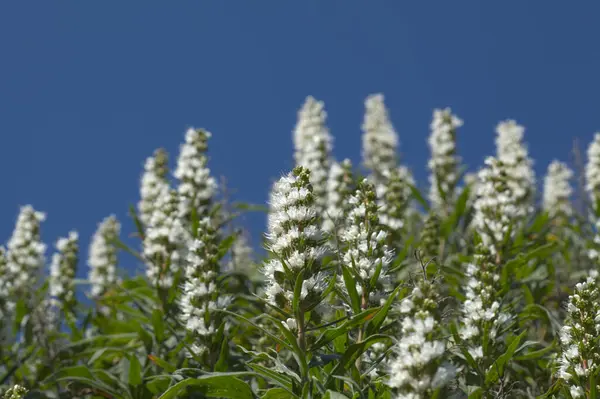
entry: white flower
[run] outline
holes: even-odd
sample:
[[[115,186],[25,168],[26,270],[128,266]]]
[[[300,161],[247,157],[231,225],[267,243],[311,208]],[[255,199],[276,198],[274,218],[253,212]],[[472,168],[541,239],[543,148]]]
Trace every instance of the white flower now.
[[[143,255],[147,262],[146,274],[152,284],[167,289],[173,285],[176,274],[183,268],[192,239],[191,234],[186,230],[178,212],[181,199],[178,193],[165,185],[157,196],[153,210],[146,229],[143,244]]]
[[[140,192],[140,201],[138,205],[140,219],[145,225],[149,224],[159,196],[164,189],[169,186],[167,179],[168,167],[168,155],[164,149],[157,149],[152,156],[146,159],[144,167],[144,172],[141,179]]]
[[[180,203],[180,216],[187,217],[191,214],[193,209],[195,209],[199,217],[207,216],[209,210],[209,206],[217,188],[216,180],[210,175],[210,171],[207,166],[208,160],[206,156],[207,147],[207,141],[211,137],[211,133],[201,129],[189,128],[186,132],[185,137],[185,141],[181,146],[176,169],[174,175],[179,181],[178,192],[183,200]]]
[[[327,184],[327,205],[324,217],[323,230],[333,234],[336,228],[341,228],[348,213],[349,209],[349,205],[348,201],[352,194],[354,188],[352,170],[352,164],[349,159],[345,159],[341,164],[333,162],[330,168]]]
[[[529,158],[527,148],[523,141],[525,128],[517,123],[513,120],[507,120],[499,123],[496,129],[497,135],[496,141],[497,151],[497,159],[504,165],[506,177],[509,186],[512,199],[517,207],[522,208],[522,212],[529,215],[533,210],[533,203],[535,191],[535,177],[533,169],[533,161]]]
[[[181,320],[189,331],[195,334],[197,338],[192,349],[195,354],[200,354],[207,350],[212,336],[219,328],[222,318],[221,314],[215,310],[226,309],[231,301],[231,297],[227,295],[220,295],[218,285],[218,277],[220,272],[219,263],[217,234],[209,218],[204,218],[199,221],[198,237],[193,243],[190,248],[185,268],[185,279],[180,302]]]
[[[428,142],[431,152],[431,157],[428,163],[428,166],[431,172],[429,179],[430,183],[430,191],[429,196],[433,206],[445,212],[449,211],[453,204],[456,194],[455,190],[458,182],[460,158],[456,153],[456,131],[464,122],[456,116],[452,114],[450,108],[445,109],[435,109],[433,112],[433,119],[430,126],[431,132]],[[441,188],[444,196],[440,191]]]
[[[327,194],[328,178],[331,161],[330,155],[332,148],[332,138],[326,126],[326,119],[327,115],[325,111],[323,102],[317,100],[311,96],[307,96],[304,104],[298,113],[298,120],[293,133],[295,151],[294,155],[297,166],[302,166],[310,170],[310,181],[312,185],[315,198],[316,209],[320,213],[324,212],[327,206]]]
[[[117,249],[114,244],[114,240],[119,238],[121,225],[113,214],[103,220],[99,225],[97,230],[92,238],[89,250],[89,256],[88,263],[90,268],[89,277],[91,284],[91,296],[97,298],[105,293],[108,288],[117,282],[116,268],[117,262]]]
[[[565,164],[555,160],[549,165],[547,174],[544,181],[543,204],[543,208],[549,213],[550,217],[562,216],[567,218],[571,216],[573,211],[570,201],[572,190],[569,180],[573,177],[573,171]]]
[[[23,294],[26,289],[28,292],[38,279],[45,262],[45,255],[46,245],[41,241],[40,234],[40,225],[45,219],[45,213],[35,211],[31,205],[26,205],[21,208],[13,233],[7,244],[7,271],[12,283],[12,290],[19,295]]]
[[[372,94],[367,97],[365,101],[365,111],[364,120],[362,126],[363,133],[362,140],[362,155],[364,165],[373,172],[374,178],[376,183],[385,181],[384,174],[397,167],[397,152],[399,143],[398,136],[393,127],[388,115],[384,102],[384,98],[383,94]]]
[[[593,208],[596,209],[596,204],[600,198],[600,131],[594,135],[594,138],[587,151],[588,160],[585,171],[586,183],[586,191],[588,191]]]
[[[266,280],[265,294],[268,301],[272,304],[283,308],[291,305],[295,284],[295,277],[291,279],[286,274],[284,267],[295,276],[302,272],[304,277],[301,295],[303,301],[308,301],[312,306],[326,288],[326,276],[317,266],[327,251],[327,247],[322,244],[323,233],[320,227],[321,223],[315,208],[315,200],[310,183],[310,172],[302,167],[296,167],[293,172],[283,177],[273,185],[270,202],[270,211],[268,217],[267,249],[273,254],[272,258],[263,265],[262,272]]]
[[[56,246],[58,252],[53,255],[50,267],[49,294],[63,306],[67,307],[72,306],[75,300],[75,290],[74,281],[78,259],[79,246],[78,245],[78,233],[72,230],[66,238],[61,238],[57,241]]]

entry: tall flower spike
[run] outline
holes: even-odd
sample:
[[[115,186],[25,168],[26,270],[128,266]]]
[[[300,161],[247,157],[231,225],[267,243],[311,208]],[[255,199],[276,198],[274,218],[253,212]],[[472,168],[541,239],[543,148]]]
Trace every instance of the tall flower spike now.
[[[11,297],[12,287],[8,272],[6,254],[4,247],[0,246],[0,349],[4,343],[4,339],[8,336],[11,317],[14,310],[15,303]]]
[[[380,222],[391,235],[394,239],[398,238],[400,231],[404,228],[407,215],[410,205],[411,190],[409,185],[414,185],[414,180],[409,170],[405,166],[401,166],[384,173],[386,180],[385,184],[380,184],[376,186],[380,218]]]
[[[10,388],[3,394],[2,399],[23,399],[27,393],[28,391],[27,389],[19,385],[14,385],[14,386]]]
[[[354,195],[348,200],[352,208],[349,213],[347,223],[341,234],[342,241],[345,247],[342,260],[345,265],[353,270],[356,281],[356,289],[361,298],[361,305],[365,309],[372,305],[380,306],[386,297],[386,290],[389,285],[389,277],[387,271],[392,259],[392,254],[385,243],[387,235],[379,223],[377,212],[376,197],[373,186],[365,179],[360,184]],[[347,293],[346,287],[341,279],[340,283],[343,291]]]
[[[456,116],[452,114],[450,108],[445,109],[436,109],[433,113],[433,119],[430,126],[431,134],[428,141],[431,152],[431,157],[428,163],[431,174],[429,178],[430,184],[430,200],[434,207],[446,214],[450,212],[453,207],[457,192],[456,193],[459,174],[459,167],[461,160],[456,151],[456,130],[463,125],[463,121]]]
[[[262,270],[266,280],[265,296],[270,303],[286,310],[291,310],[296,281],[301,275],[302,285],[299,308],[307,312],[319,304],[328,284],[328,275],[321,270],[321,261],[328,249],[323,243],[323,236],[320,219],[315,206],[315,200],[310,182],[310,172],[302,167],[296,167],[293,171],[275,183],[271,196],[271,211],[268,218],[267,248],[272,254],[271,259],[267,261]]]
[[[332,138],[326,126],[326,119],[327,115],[325,111],[323,102],[315,100],[313,97],[309,96],[298,113],[298,120],[293,133],[295,152],[294,157],[297,165],[302,166],[310,170],[311,182],[315,198],[315,203],[320,213],[325,211],[327,204],[327,183],[329,171],[331,163]]]
[[[241,272],[245,273],[246,275],[250,275],[254,274],[254,268],[253,266],[255,262],[253,258],[254,254],[246,234],[242,232],[236,238],[230,250],[230,258],[226,266],[226,270]]]
[[[477,197],[474,204],[474,211],[473,226],[481,236],[484,246],[488,248],[493,255],[498,255],[506,235],[513,224],[518,223],[528,214],[528,208],[518,205],[521,198],[518,194],[522,193],[510,177],[509,171],[504,163],[492,157],[488,157],[485,162],[486,167],[478,172]],[[514,225],[511,231],[515,231]]]
[[[202,356],[206,359],[211,351],[213,336],[219,328],[223,318],[216,310],[226,308],[232,299],[227,295],[219,295],[218,278],[220,272],[219,263],[219,253],[217,233],[208,218],[204,218],[199,221],[198,237],[191,246],[185,269],[185,282],[180,303],[181,319],[188,331],[194,334],[196,338],[192,347],[193,355]]]
[[[336,227],[340,228],[347,216],[349,209],[348,199],[353,194],[354,188],[354,182],[352,170],[352,163],[348,158],[341,163],[334,162],[331,167],[327,184],[327,205],[323,225],[323,229],[329,233],[334,235]]]
[[[121,225],[113,214],[103,220],[98,226],[97,230],[92,238],[89,251],[88,264],[90,268],[89,277],[91,284],[91,296],[96,299],[103,295],[109,287],[117,282],[116,268],[117,264],[117,250],[113,240],[118,239],[120,232]]]
[[[593,209],[596,209],[596,205],[600,199],[600,131],[594,135],[594,139],[588,148],[587,153],[588,161],[585,168],[586,190],[589,194]]]
[[[593,381],[590,377],[596,375],[600,367],[600,346],[596,338],[600,333],[600,292],[598,288],[598,274],[597,270],[592,270],[586,280],[577,284],[574,293],[569,298],[567,306],[567,319],[561,331],[560,338],[562,350],[559,360],[559,368],[556,376],[562,379],[569,388],[572,398],[588,397],[589,384]]]
[[[177,166],[174,175],[179,181],[178,192],[183,200],[180,207],[180,212],[182,217],[187,218],[191,215],[193,210],[195,210],[199,219],[208,215],[211,201],[217,189],[217,185],[215,179],[210,175],[210,171],[207,166],[208,160],[206,154],[208,147],[208,140],[212,134],[202,129],[189,128],[186,133],[185,142],[181,146]]]
[[[433,211],[427,215],[421,235],[419,247],[422,251],[422,255],[424,255],[424,260],[428,261],[433,258],[438,256],[440,251],[440,241],[441,229],[439,217]]]
[[[187,250],[192,240],[191,234],[184,228],[178,213],[180,198],[177,191],[164,186],[161,193],[157,196],[154,210],[151,215],[144,239],[143,255],[147,262],[146,274],[153,285],[162,288],[170,288],[175,283],[175,279],[179,271],[183,269],[187,254]]]
[[[534,208],[533,204],[535,193],[535,177],[532,165],[533,161],[529,158],[527,148],[523,141],[525,128],[517,123],[513,120],[509,120],[499,123],[496,129],[497,135],[496,141],[497,151],[497,159],[504,164],[507,182],[510,187],[515,202],[515,206],[523,208],[525,215],[530,215]]]
[[[27,205],[22,207],[19,215],[12,235],[7,245],[7,265],[8,271],[12,284],[13,293],[20,295],[30,290],[32,285],[38,278],[41,272],[45,262],[45,255],[46,245],[41,242],[40,233],[40,223],[45,220],[45,214],[34,210],[33,206]]]
[[[566,223],[573,213],[573,209],[570,200],[573,191],[569,180],[573,177],[573,171],[565,164],[556,160],[549,165],[547,174],[544,182],[543,203],[543,207],[548,213],[550,217],[562,223]]]
[[[150,219],[155,208],[155,204],[164,188],[170,186],[167,180],[168,168],[168,155],[165,149],[159,148],[154,152],[153,156],[147,158],[144,167],[144,172],[141,179],[140,194],[141,199],[138,205],[141,221],[146,225],[150,224]]]
[[[68,311],[73,310],[75,303],[75,287],[74,280],[75,278],[79,252],[78,235],[77,231],[70,231],[68,237],[60,238],[55,245],[58,252],[54,253],[50,267],[50,273],[49,292],[53,302],[55,302],[64,310]]]
[[[365,101],[365,114],[362,128],[363,132],[362,141],[362,156],[365,167],[372,171],[374,180],[377,184],[386,181],[385,174],[389,171],[396,168],[398,163],[397,153],[399,142],[398,137],[389,118],[387,110],[384,103],[384,98],[383,94],[372,94],[367,97]]]
[[[432,282],[421,280],[414,288],[411,294],[400,303],[399,311],[404,317],[401,322],[401,335],[395,347],[395,356],[390,363],[388,385],[396,390],[399,398],[423,399],[432,397],[433,393],[446,385],[456,375],[456,368],[445,360],[444,355],[446,348],[445,343],[442,339],[441,316],[438,305],[440,298]]]

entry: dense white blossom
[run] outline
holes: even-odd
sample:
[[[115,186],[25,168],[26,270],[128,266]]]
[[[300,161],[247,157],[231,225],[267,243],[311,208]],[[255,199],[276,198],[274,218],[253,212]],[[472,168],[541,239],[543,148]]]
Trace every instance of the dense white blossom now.
[[[59,238],[55,245],[58,252],[53,254],[50,269],[49,293],[53,300],[57,301],[63,308],[70,308],[74,305],[75,299],[75,286],[74,282],[77,266],[79,249],[78,234],[76,231],[70,231],[67,237]]]
[[[332,138],[326,125],[326,119],[327,115],[325,111],[323,102],[318,101],[311,96],[309,96],[302,107],[298,112],[298,119],[293,133],[294,145],[295,149],[294,156],[296,165],[305,167],[310,170],[311,182],[318,212],[323,212],[327,205],[327,183],[329,171],[331,163]]]
[[[547,211],[551,218],[560,217],[568,219],[573,213],[572,206],[570,200],[573,191],[569,180],[573,177],[573,172],[565,163],[555,160],[550,164],[544,181],[543,204],[543,208]]]
[[[372,94],[367,97],[365,101],[365,111],[364,120],[362,126],[363,133],[362,140],[362,153],[363,163],[373,174],[373,178],[377,184],[385,180],[385,174],[397,167],[398,163],[397,153],[399,144],[398,136],[389,118],[387,110],[384,103],[384,98],[383,94]]]
[[[40,276],[45,262],[45,257],[46,245],[41,241],[40,232],[40,223],[45,220],[45,214],[41,212],[35,211],[31,205],[26,205],[21,208],[14,230],[10,239],[7,244],[7,263],[8,275],[12,285],[12,290],[19,295],[31,289]]]
[[[188,248],[192,240],[191,234],[185,228],[179,216],[180,195],[176,191],[165,186],[156,198],[155,207],[149,220],[144,239],[143,255],[147,262],[146,274],[152,284],[164,288],[169,288],[174,284],[177,273],[183,268],[187,255]]]
[[[193,355],[205,355],[210,349],[211,337],[216,333],[222,320],[222,316],[216,310],[227,308],[232,298],[227,295],[220,295],[219,290],[218,277],[220,272],[219,263],[219,253],[217,233],[213,227],[210,218],[204,218],[199,221],[198,237],[190,247],[185,269],[185,280],[182,290],[182,296],[180,301],[181,319],[187,330],[194,334],[196,338],[192,346]]]
[[[444,359],[446,345],[442,338],[438,303],[440,299],[435,290],[435,286],[431,282],[423,280],[416,285],[411,294],[400,303],[399,310],[402,316],[400,336],[394,348],[395,355],[390,364],[388,385],[395,389],[399,398],[411,397],[417,399],[430,398],[434,391],[445,386],[456,375],[456,368]]]
[[[513,184],[514,182],[507,177],[507,168],[504,163],[492,157],[488,157],[485,162],[486,167],[480,170],[478,174],[477,195],[474,205],[474,210],[473,226],[481,237],[485,247],[489,248],[492,254],[496,254],[510,228],[514,233],[516,226],[521,224],[528,213],[528,209],[520,205],[518,193],[520,189]]]
[[[208,215],[210,204],[213,197],[217,189],[217,184],[215,180],[211,175],[207,164],[208,160],[206,154],[208,147],[207,140],[211,137],[211,133],[201,129],[190,128],[186,132],[185,137],[185,141],[180,148],[180,152],[174,176],[179,180],[178,191],[181,198],[180,207],[180,213],[182,217],[189,217],[195,209],[199,218]]]
[[[90,268],[89,277],[91,285],[91,297],[97,298],[103,295],[109,287],[117,282],[116,268],[117,264],[117,248],[114,243],[114,240],[118,239],[121,226],[115,216],[111,215],[104,219],[99,225],[90,243],[88,263]]]
[[[27,389],[22,386],[18,385],[14,385],[5,392],[3,393],[2,398],[3,399],[23,399],[27,393],[28,391]]]
[[[600,197],[600,131],[594,135],[594,138],[588,147],[587,154],[588,159],[585,170],[586,186],[586,190],[589,194],[593,208],[596,209],[596,205]]]
[[[303,278],[300,297],[300,307],[309,308],[319,303],[328,283],[328,276],[320,270],[319,265],[322,258],[327,252],[327,247],[322,244],[323,238],[320,219],[315,208],[315,201],[310,182],[310,173],[306,168],[296,167],[293,171],[276,182],[272,191],[270,204],[271,208],[268,219],[267,249],[274,255],[264,265],[262,271],[266,281],[265,294],[267,299],[271,304],[284,308],[290,308],[292,303],[295,284],[297,276],[302,272]],[[284,263],[290,275],[284,270]]]
[[[11,295],[12,287],[12,283],[8,275],[6,253],[4,247],[0,246],[0,346],[4,343],[4,339],[9,335],[9,329],[12,313],[14,310],[14,301]]]
[[[251,247],[247,235],[243,233],[237,234],[237,236],[230,249],[230,257],[225,267],[225,270],[232,271],[242,272],[248,275],[253,274],[254,270],[253,266],[255,262],[253,249]]]
[[[340,228],[347,216],[349,209],[348,198],[353,194],[354,184],[352,169],[352,163],[348,158],[340,163],[334,162],[331,166],[327,183],[327,205],[323,225],[324,230],[331,234],[335,233],[336,227]]]
[[[450,108],[444,109],[436,109],[433,113],[433,119],[430,126],[431,132],[428,142],[432,156],[428,162],[428,166],[431,172],[429,177],[430,187],[429,197],[432,204],[435,208],[446,213],[450,211],[456,198],[456,192],[459,175],[459,167],[461,159],[457,154],[456,147],[456,130],[463,125],[463,121],[456,116],[452,114]]]
[[[596,375],[600,367],[600,346],[596,338],[600,333],[600,291],[598,287],[598,270],[592,270],[585,281],[576,284],[574,293],[570,296],[567,305],[567,319],[561,330],[560,339],[562,351],[558,361],[559,366],[556,377],[563,379],[565,383],[570,389],[573,397],[583,397],[588,388],[589,376]],[[577,396],[573,395],[575,391]]]
[[[408,169],[402,165],[382,173],[385,182],[376,184],[376,192],[378,200],[380,223],[392,234],[396,236],[405,225],[406,219],[410,211],[410,200],[412,193],[410,185],[414,185],[414,180],[412,175]]]
[[[533,162],[529,156],[527,148],[523,141],[525,129],[523,126],[519,125],[513,120],[508,120],[499,123],[496,129],[497,135],[496,141],[497,153],[497,158],[504,166],[506,179],[511,189],[511,194],[514,198],[515,206],[521,207],[526,214],[530,214],[533,210],[533,204],[535,192],[535,177],[533,169]]]
[[[389,278],[387,272],[392,259],[392,253],[386,245],[387,233],[380,225],[377,212],[376,197],[373,186],[365,179],[360,184],[354,195],[350,197],[348,202],[351,206],[345,226],[341,231],[340,238],[344,245],[342,260],[345,266],[353,269],[356,282],[356,290],[361,297],[361,305],[364,309],[370,306],[379,306],[386,300],[386,288],[389,288]],[[339,285],[344,293],[348,292],[343,279],[340,275]],[[372,281],[376,274],[376,280]]]
[[[170,186],[167,180],[168,168],[168,156],[165,150],[161,148],[156,150],[152,156],[146,159],[144,167],[144,172],[141,179],[140,192],[140,200],[138,206],[140,219],[145,225],[149,224],[154,210],[157,205],[156,202],[164,188]]]

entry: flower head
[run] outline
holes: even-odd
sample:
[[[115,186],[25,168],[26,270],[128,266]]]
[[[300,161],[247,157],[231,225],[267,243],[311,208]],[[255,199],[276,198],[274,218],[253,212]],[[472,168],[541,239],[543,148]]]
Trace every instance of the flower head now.
[[[155,208],[155,204],[160,194],[169,184],[167,180],[168,168],[168,155],[165,149],[159,148],[154,152],[153,156],[147,158],[144,167],[144,172],[141,179],[140,192],[140,200],[138,207],[140,214],[140,219],[144,224],[148,224]]]
[[[117,282],[116,268],[117,264],[117,249],[114,242],[119,236],[121,226],[115,216],[111,215],[103,220],[99,225],[92,239],[90,246],[88,263],[90,267],[89,279],[91,283],[91,293],[92,297],[97,298],[103,295],[109,287]]]

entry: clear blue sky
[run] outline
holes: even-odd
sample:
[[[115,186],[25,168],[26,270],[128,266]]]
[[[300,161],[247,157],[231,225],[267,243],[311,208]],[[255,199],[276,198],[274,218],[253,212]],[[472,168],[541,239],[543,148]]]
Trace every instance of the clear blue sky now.
[[[37,1],[1,2],[0,9],[0,168],[3,177],[0,192],[0,243],[8,240],[20,205],[30,203],[49,214],[42,235],[49,245],[73,228],[81,233],[85,258],[90,235],[103,217],[113,212],[125,221],[128,206],[138,200],[138,183],[144,159],[158,146],[167,147],[174,161],[187,126],[205,127],[213,132],[210,166],[216,175],[224,175],[238,191],[237,198],[255,203],[265,202],[271,180],[292,167],[291,133],[298,108],[308,93],[326,102],[331,132],[336,137],[335,156],[359,161],[363,99],[370,93],[384,91],[394,125],[400,134],[403,159],[422,182],[426,177],[428,126],[433,108],[449,106],[466,122],[459,135],[460,153],[473,170],[494,150],[494,128],[499,119],[514,118],[527,127],[526,135],[539,177],[553,157],[568,161],[573,139],[577,136],[586,146],[600,126],[600,58],[597,2],[365,1],[199,1],[123,2]],[[262,214],[245,218],[257,243],[264,224]],[[124,222],[124,233],[134,231],[129,221]]]

